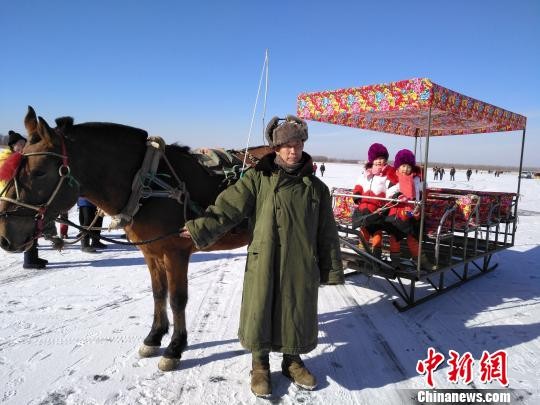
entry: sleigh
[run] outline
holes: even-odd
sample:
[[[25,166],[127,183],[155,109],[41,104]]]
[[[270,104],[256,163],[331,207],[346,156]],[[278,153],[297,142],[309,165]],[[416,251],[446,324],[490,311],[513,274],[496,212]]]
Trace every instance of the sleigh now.
[[[435,269],[423,269],[420,264],[407,259],[411,256],[404,240],[401,245],[403,259],[398,267],[392,266],[389,259],[389,235],[383,235],[383,253],[381,258],[375,257],[370,250],[370,246],[352,220],[355,197],[350,189],[332,189],[334,216],[339,230],[342,255],[347,275],[361,274],[385,278],[395,292],[393,303],[401,311],[406,310],[494,270],[498,265],[494,260],[494,254],[514,245],[516,229],[518,200],[521,181],[518,175],[518,184],[516,193],[427,187],[422,190],[419,239],[420,249],[435,265]],[[423,179],[426,179],[429,159],[429,139],[434,136],[460,135],[509,131],[522,131],[522,146],[519,171],[521,173],[526,121],[526,117],[465,96],[436,84],[427,79],[412,79],[393,83],[330,91],[300,94],[297,101],[298,115],[304,119],[413,137],[415,151],[418,141],[424,139]]]

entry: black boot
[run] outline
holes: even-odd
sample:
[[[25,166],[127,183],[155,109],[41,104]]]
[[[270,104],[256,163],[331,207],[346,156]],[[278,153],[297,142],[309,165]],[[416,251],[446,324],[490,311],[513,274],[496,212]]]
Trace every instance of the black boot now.
[[[24,253],[24,258],[23,269],[42,269],[46,267],[47,261],[43,259],[39,259],[38,256],[37,244],[35,241],[31,248]]]
[[[98,249],[106,249],[107,247],[107,245],[103,243],[97,238],[98,239],[93,238],[91,244],[89,245],[93,248]]]
[[[87,234],[82,238],[81,243],[81,249],[83,252],[90,253],[96,253],[96,249],[94,247],[90,246],[90,238],[88,234]]]

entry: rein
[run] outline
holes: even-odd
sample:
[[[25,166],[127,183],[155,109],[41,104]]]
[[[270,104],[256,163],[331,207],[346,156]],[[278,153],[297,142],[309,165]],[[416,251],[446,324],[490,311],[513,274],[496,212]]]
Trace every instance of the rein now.
[[[144,245],[168,238],[175,235],[178,235],[178,231],[174,231],[164,235],[159,236],[155,238],[136,242],[125,242],[120,240],[107,237],[100,235],[98,238],[115,244],[121,245],[134,246]],[[54,220],[59,223],[64,224],[71,226],[75,228],[83,233],[90,233],[90,227],[83,227],[74,223],[68,219],[58,219],[58,218]],[[76,242],[81,239],[79,238]]]

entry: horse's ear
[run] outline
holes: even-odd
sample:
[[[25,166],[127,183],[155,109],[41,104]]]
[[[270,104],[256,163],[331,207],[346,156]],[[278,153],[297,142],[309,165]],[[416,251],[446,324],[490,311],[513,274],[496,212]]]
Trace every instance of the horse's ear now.
[[[28,111],[24,120],[25,127],[27,131],[28,135],[30,135],[37,131],[37,129],[38,123],[36,114],[34,110],[31,106],[28,106]]]
[[[37,130],[39,135],[43,141],[52,146],[53,144],[52,138],[54,135],[54,131],[50,128],[48,124],[42,117],[38,117],[38,121],[39,119]]]

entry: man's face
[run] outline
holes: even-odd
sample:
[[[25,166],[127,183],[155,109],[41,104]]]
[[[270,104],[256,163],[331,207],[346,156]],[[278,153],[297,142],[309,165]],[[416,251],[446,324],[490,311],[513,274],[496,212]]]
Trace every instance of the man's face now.
[[[26,143],[26,141],[22,139],[19,139],[13,146],[14,153],[15,152],[22,152],[23,149]]]
[[[296,140],[277,146],[275,149],[276,152],[281,158],[284,161],[288,164],[293,164],[298,163],[301,159],[304,146],[304,142],[300,140]]]

